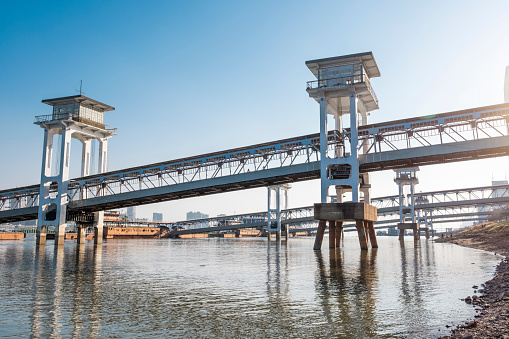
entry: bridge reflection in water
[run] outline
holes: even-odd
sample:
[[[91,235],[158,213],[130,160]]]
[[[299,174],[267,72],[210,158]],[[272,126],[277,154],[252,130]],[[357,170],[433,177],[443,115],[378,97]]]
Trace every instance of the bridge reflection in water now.
[[[446,321],[458,322],[474,315],[473,308],[459,299],[472,293],[471,286],[488,280],[497,258],[487,253],[447,244],[435,244],[421,240],[415,247],[412,239],[403,248],[394,237],[380,237],[380,249],[360,252],[356,249],[357,238],[348,235],[344,238],[345,246],[330,252],[317,253],[309,249],[314,239],[308,238],[279,243],[258,239],[210,239],[109,241],[101,246],[68,244],[59,247],[49,246],[36,247],[33,236],[23,241],[2,243],[0,247],[0,282],[3,292],[0,308],[0,326],[4,335],[16,337],[48,337],[69,336],[80,337],[135,336],[158,337],[170,336],[291,337],[325,337],[420,337],[446,330]]]

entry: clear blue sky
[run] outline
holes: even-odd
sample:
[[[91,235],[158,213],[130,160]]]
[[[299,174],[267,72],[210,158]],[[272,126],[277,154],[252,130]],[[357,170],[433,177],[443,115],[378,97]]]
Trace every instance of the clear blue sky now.
[[[505,1],[252,1],[10,1],[2,1],[0,7],[0,111],[3,144],[0,150],[0,189],[39,183],[43,131],[33,123],[35,115],[50,114],[51,108],[41,103],[42,99],[76,94],[81,79],[86,95],[116,107],[116,111],[107,113],[107,124],[118,128],[118,135],[110,140],[110,170],[118,169],[294,136],[318,131],[318,105],[305,93],[305,82],[314,78],[303,62],[312,59],[372,50],[383,76],[372,81],[382,109],[372,113],[370,121],[374,122],[502,103],[504,69],[509,63],[509,2]],[[266,209],[266,190],[258,190],[171,202],[139,208],[138,216],[151,216],[152,211],[164,213],[166,219],[184,219],[187,211],[196,209],[212,215]],[[422,168],[420,190],[488,185],[493,175],[502,180],[509,162],[505,158],[469,164],[445,165]],[[290,207],[308,205],[319,200],[318,183],[297,184],[290,195]],[[373,196],[396,194],[391,172],[373,174]],[[80,156],[79,143],[72,143],[73,176],[78,175]]]

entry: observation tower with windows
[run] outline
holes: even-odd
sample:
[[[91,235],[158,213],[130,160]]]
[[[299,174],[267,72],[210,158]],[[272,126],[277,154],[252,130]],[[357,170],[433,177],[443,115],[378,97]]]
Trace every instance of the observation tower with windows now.
[[[306,65],[317,79],[307,83],[307,93],[320,104],[320,150],[321,204],[315,204],[315,219],[320,220],[314,249],[320,249],[327,219],[329,223],[329,231],[330,247],[338,247],[343,221],[355,220],[357,227],[361,248],[367,250],[367,243],[366,234],[368,234],[373,247],[377,247],[373,223],[376,219],[376,208],[370,205],[370,183],[368,174],[359,174],[359,156],[369,148],[366,142],[359,148],[358,126],[367,124],[369,112],[379,108],[377,98],[371,84],[370,78],[379,77],[380,73],[372,52],[354,54],[307,61]],[[337,203],[328,203],[327,198],[330,185],[336,188]],[[343,203],[343,192],[351,191],[352,203]],[[328,119],[330,115],[334,122],[334,130],[328,130]],[[359,192],[363,192],[364,202],[360,202]]]
[[[36,124],[44,128],[44,140],[38,214],[37,239],[37,244],[45,244],[48,226],[53,226],[55,230],[55,245],[64,244],[65,230],[67,223],[68,188],[69,178],[71,138],[79,140],[82,144],[81,177],[90,176],[91,162],[91,140],[97,140],[99,144],[98,164],[97,173],[107,172],[108,166],[108,150],[107,143],[109,138],[116,134],[116,130],[106,126],[104,122],[104,113],[116,109],[113,107],[82,95],[64,97],[42,100],[42,102],[53,107],[53,113],[48,115],[36,116]],[[95,212],[93,222],[95,230],[94,241],[99,244],[102,240],[102,228],[103,212]],[[84,228],[80,228],[78,236],[78,242],[84,241]],[[60,145],[56,145],[55,136],[61,135]],[[54,154],[54,149],[59,150],[58,154]]]

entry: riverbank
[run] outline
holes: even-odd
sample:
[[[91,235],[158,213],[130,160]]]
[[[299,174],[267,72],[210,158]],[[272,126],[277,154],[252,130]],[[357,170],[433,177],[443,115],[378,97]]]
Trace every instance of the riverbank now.
[[[437,242],[449,242],[462,246],[474,248],[492,252],[505,256],[496,269],[494,278],[479,286],[473,286],[474,290],[474,294],[465,298],[465,302],[473,305],[476,309],[477,313],[473,321],[469,321],[464,324],[459,325],[451,331],[451,334],[441,338],[509,338],[509,221],[502,222],[490,222],[477,225],[448,237],[441,238],[434,240]]]

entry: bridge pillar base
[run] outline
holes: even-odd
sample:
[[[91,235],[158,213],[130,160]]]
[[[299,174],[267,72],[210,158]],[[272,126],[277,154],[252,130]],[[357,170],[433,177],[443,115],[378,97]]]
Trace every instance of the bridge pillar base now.
[[[36,236],[36,245],[44,245],[46,244],[46,240],[47,230],[48,226],[38,226]]]
[[[336,248],[336,222],[332,220],[330,220],[328,221],[329,225],[329,248],[332,249]]]
[[[408,229],[413,231],[413,233],[414,241],[418,241],[420,238],[420,229],[418,224],[416,223],[398,223],[399,235],[399,240],[402,241],[404,240],[404,231]]]
[[[320,250],[327,222],[329,222],[329,248],[333,249],[340,246],[341,235],[344,221],[355,221],[359,239],[360,246],[362,250],[368,250],[368,236],[372,248],[377,248],[378,246],[376,239],[376,235],[374,231],[373,221],[377,221],[377,209],[371,205],[363,203],[352,203],[322,203],[314,205],[314,216],[315,220],[319,220],[319,224],[314,246],[314,250]]]
[[[341,221],[336,221],[336,225],[335,238],[336,238],[335,245],[336,248],[340,247],[341,239],[343,231],[343,222]]]
[[[103,240],[103,230],[104,212],[102,211],[100,212],[94,212],[94,225],[93,223],[94,231],[94,244],[102,244]]]
[[[428,238],[429,240],[430,236],[429,228],[425,227],[426,228],[420,228],[420,231],[425,231],[425,236],[427,240]]]
[[[65,231],[67,224],[63,224],[61,225],[55,226],[55,246],[62,246],[64,245],[65,235]]]
[[[78,226],[77,229],[78,234],[77,235],[77,244],[85,244],[86,234],[86,227],[84,226]]]

